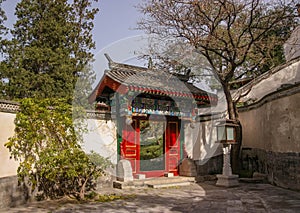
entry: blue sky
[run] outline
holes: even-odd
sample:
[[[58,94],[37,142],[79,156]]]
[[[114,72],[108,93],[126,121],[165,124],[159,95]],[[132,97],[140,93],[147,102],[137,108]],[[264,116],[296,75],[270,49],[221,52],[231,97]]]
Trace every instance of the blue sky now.
[[[104,70],[108,68],[108,62],[104,56],[104,53],[108,53],[114,61],[119,62],[129,63],[137,65],[144,65],[144,62],[140,62],[136,60],[136,52],[147,45],[141,37],[143,32],[134,29],[136,26],[138,20],[142,15],[135,7],[137,4],[142,2],[142,0],[99,0],[99,2],[93,5],[101,9],[96,16],[94,22],[93,38],[96,43],[96,48],[93,52],[95,56],[95,61],[92,68],[95,70],[97,76],[96,81],[93,86],[95,86],[102,76],[104,72]],[[14,14],[16,3],[21,1],[19,0],[6,0],[2,5],[8,18],[6,24],[8,27],[12,27],[16,20]]]
[[[94,52],[96,53],[105,47],[121,39],[128,37],[142,34],[142,31],[133,30],[136,26],[138,19],[141,15],[134,6],[143,1],[141,0],[99,0],[99,2],[94,5],[98,6],[100,10],[95,18],[94,22],[95,26],[93,31],[94,39],[96,43],[96,49]],[[3,4],[6,14],[8,18],[6,25],[12,26],[15,21],[14,12],[16,3],[21,0],[6,0]]]
[[[98,4],[100,5],[100,11],[95,20],[94,38],[96,42],[97,46],[97,51],[104,47],[110,44],[126,37],[137,35],[141,34],[141,31],[134,30],[132,29],[136,27],[136,23],[141,15],[134,6],[135,5],[142,1],[140,0],[100,0]]]

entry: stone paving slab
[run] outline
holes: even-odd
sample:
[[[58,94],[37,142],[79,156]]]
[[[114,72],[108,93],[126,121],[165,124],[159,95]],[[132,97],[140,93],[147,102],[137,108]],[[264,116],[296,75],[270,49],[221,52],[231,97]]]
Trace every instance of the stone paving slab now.
[[[36,202],[14,208],[5,209],[1,209],[0,212],[15,213],[27,213],[31,212],[44,213],[48,212],[63,213],[94,213],[98,212],[109,213],[115,212],[122,213],[128,213],[137,212],[141,213],[148,212],[182,213],[189,212],[214,212],[224,212],[228,213],[243,212],[251,212],[255,213],[264,212],[276,213],[289,212],[300,212],[300,192],[292,191],[280,188],[267,184],[241,184],[237,187],[229,188],[216,187],[213,183],[193,183],[187,186],[169,188],[153,189],[110,189],[106,192],[119,194],[136,195],[135,197],[124,200],[116,200],[111,202],[97,203],[86,203],[82,204],[74,203],[64,203],[60,201],[48,201]]]
[[[152,184],[147,184],[148,187],[153,188],[157,188],[155,189],[162,188],[167,188],[174,187],[187,186],[191,184],[190,182],[177,182],[179,183],[173,182],[175,183],[168,183]]]

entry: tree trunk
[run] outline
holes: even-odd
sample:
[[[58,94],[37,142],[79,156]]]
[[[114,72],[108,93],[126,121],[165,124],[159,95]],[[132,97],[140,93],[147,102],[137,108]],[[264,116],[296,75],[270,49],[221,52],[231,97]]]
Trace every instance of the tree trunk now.
[[[81,188],[79,196],[80,198],[80,200],[84,200],[85,196],[85,189],[88,179],[88,177],[87,177],[84,182]]]
[[[230,92],[230,88],[228,84],[229,83],[223,83],[225,84],[221,84],[223,85],[223,89],[227,103],[227,109],[228,115],[230,120],[236,120],[238,116],[237,114],[236,107],[233,101],[232,96]]]
[[[240,165],[240,154],[242,142],[242,127],[240,122],[238,118],[238,114],[236,106],[236,103],[233,101],[232,96],[230,92],[230,88],[228,84],[229,83],[224,83],[222,84],[227,103],[227,110],[229,118],[229,119],[235,121],[233,122],[239,126],[236,129],[236,137],[237,143],[232,146],[231,157],[231,164],[233,173],[239,173]]]

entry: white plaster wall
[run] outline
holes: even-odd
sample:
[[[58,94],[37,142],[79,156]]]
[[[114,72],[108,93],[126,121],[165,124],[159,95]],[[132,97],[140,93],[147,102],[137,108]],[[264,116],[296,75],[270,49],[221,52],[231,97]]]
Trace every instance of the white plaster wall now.
[[[5,177],[10,176],[17,175],[17,168],[19,164],[15,160],[11,159],[10,160],[10,155],[9,151],[4,145],[8,140],[9,137],[13,136],[15,127],[14,122],[16,115],[17,114],[0,112],[0,160],[1,164],[0,169],[0,177]]]
[[[88,119],[87,121],[87,125],[88,131],[84,136],[84,147],[83,145],[84,150],[88,153],[93,150],[94,151],[102,156],[106,158],[109,158],[112,163],[116,164],[117,162],[117,143],[116,130],[116,126],[114,122],[110,120],[104,120]]]
[[[115,165],[117,161],[117,151],[116,128],[114,122],[102,120],[89,119],[87,120],[88,128],[88,132],[84,136],[84,142],[83,146],[84,150],[88,153],[92,150],[98,153],[104,157],[108,157]],[[0,160],[1,164],[0,169],[0,177],[5,177],[10,176],[17,175],[18,162],[10,158],[10,154],[8,149],[4,145],[8,140],[8,138],[13,136],[15,127],[14,121],[16,114],[12,113],[0,112]]]
[[[204,161],[208,160],[212,157],[217,155],[222,154],[222,149],[219,143],[216,143],[216,131],[214,125],[216,121],[208,121],[200,123],[196,123],[194,128],[191,128],[190,123],[184,123],[184,140],[185,146],[188,156],[194,160],[199,160]],[[117,138],[116,134],[117,132],[115,123],[111,121],[89,119],[87,120],[88,128],[88,132],[84,136],[84,150],[88,153],[92,150],[98,153],[104,157],[108,157],[115,165],[117,162]]]
[[[277,99],[267,103],[260,107],[249,111],[241,112],[240,115],[240,119],[243,126],[243,147],[256,148],[276,152],[300,152],[300,93],[296,93],[296,94]]]
[[[214,126],[216,122],[216,120],[209,120],[211,121],[200,122],[196,123],[194,128],[191,128],[190,124],[186,123],[184,127],[184,140],[185,146],[188,156],[189,157],[194,160],[199,160],[204,163],[212,157],[222,154],[222,148],[220,144],[216,142],[216,129]]]

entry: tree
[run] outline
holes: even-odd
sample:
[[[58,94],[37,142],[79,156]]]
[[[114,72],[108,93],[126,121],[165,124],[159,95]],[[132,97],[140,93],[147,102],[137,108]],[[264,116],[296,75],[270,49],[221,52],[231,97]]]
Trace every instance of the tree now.
[[[158,37],[154,37],[149,43],[149,46],[146,52],[141,53],[141,58],[148,59],[149,62],[148,67],[154,67],[158,69],[167,70],[169,72],[174,74],[187,75],[189,76],[189,81],[195,83],[205,82],[208,87],[212,90],[219,89],[218,81],[212,77],[211,72],[211,68],[209,64],[205,58],[201,55],[195,52],[193,46],[179,38],[171,39],[165,40],[167,39],[162,40]]]
[[[70,105],[77,80],[81,78],[83,88],[77,90],[83,93],[88,93],[90,84],[94,77],[93,70],[89,69],[89,65],[93,58],[91,51],[95,46],[92,38],[93,20],[99,9],[92,8],[92,3],[99,0],[22,0],[17,4],[15,13],[17,20],[11,32],[12,39],[8,41],[4,59],[1,63],[3,73],[1,77],[4,85],[2,92],[4,97],[8,99],[18,99],[21,103],[20,110],[17,114],[15,121],[16,128],[14,136],[10,138],[6,146],[11,151],[11,156],[20,161],[18,170],[19,182],[30,182],[33,190],[37,189],[42,197],[56,198],[65,195],[72,195],[78,198],[83,198],[86,190],[93,189],[92,180],[99,175],[99,167],[94,165],[81,148],[82,137],[80,133],[84,130],[81,122],[77,124],[74,118],[78,115],[73,111],[84,110]]]
[[[43,98],[49,97],[68,98],[72,97],[76,82],[79,77],[83,78],[90,83],[94,79],[94,72],[90,69],[85,69],[93,59],[93,55],[90,51],[96,46],[92,38],[93,20],[98,9],[91,8],[91,3],[99,0],[60,0],[56,1],[50,0],[22,0],[16,7],[16,13],[17,20],[11,33],[12,39],[9,44],[7,52],[7,56],[4,62],[6,66],[4,77],[8,80],[5,86],[5,94],[8,99],[14,99],[30,97]]]
[[[75,109],[63,99],[37,99],[27,98],[21,100],[20,110],[17,114],[15,121],[15,133],[5,145],[10,151],[13,158],[20,162],[18,169],[19,183],[29,183],[33,192],[37,188],[39,198],[58,198],[62,196],[73,196],[79,199],[84,199],[86,192],[95,188],[94,181],[98,176],[102,175],[105,168],[111,165],[104,159],[95,153],[90,154],[91,157],[84,153],[80,145],[83,143],[82,134],[85,130],[81,123],[82,116],[77,117],[79,125],[75,128],[72,118]],[[83,115],[79,108],[75,110],[79,110],[75,115]]]
[[[2,3],[6,0],[0,0],[0,36],[1,48],[0,46],[1,50],[1,54],[3,54],[3,43],[4,37],[3,39],[2,35],[6,35],[7,33],[7,29],[4,24],[4,23],[7,19],[6,14],[5,16],[5,12],[2,8]]]
[[[242,79],[248,76],[254,76],[259,74],[264,70],[269,68],[276,64],[274,60],[269,64],[270,60],[279,52],[278,48],[282,48],[282,44],[286,39],[294,24],[295,13],[295,9],[296,2],[292,0],[288,1],[272,0],[268,1],[256,0],[150,0],[138,6],[145,17],[138,24],[139,29],[164,37],[170,37],[181,38],[194,47],[196,52],[205,57],[212,69],[213,74],[222,86],[226,98],[228,115],[229,119],[233,120],[240,125],[236,105],[239,99],[234,100],[230,92],[230,82],[238,79]],[[241,144],[241,134],[240,136],[240,142],[234,151],[233,169],[237,170],[238,155]],[[284,31],[281,30],[285,27]]]
[[[0,46],[0,53],[2,58],[4,53],[5,47],[5,38],[2,36],[5,36],[7,33],[7,29],[4,24],[4,23],[7,19],[5,12],[2,8],[2,3],[6,0],[0,0]],[[2,98],[2,95],[4,87],[3,71],[2,71],[5,67],[4,68],[0,62],[0,98]]]

